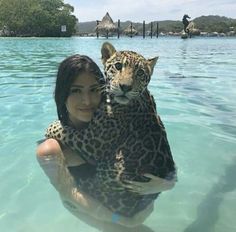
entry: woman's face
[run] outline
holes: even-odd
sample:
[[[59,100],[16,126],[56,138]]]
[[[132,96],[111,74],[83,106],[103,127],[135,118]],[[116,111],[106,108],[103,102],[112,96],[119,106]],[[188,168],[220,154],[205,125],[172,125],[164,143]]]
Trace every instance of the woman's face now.
[[[69,118],[74,125],[74,126],[78,126],[80,123],[89,122],[92,118],[94,112],[98,107],[100,103],[101,99],[100,87],[98,82],[96,79],[95,75],[90,73],[84,72],[79,75],[72,84],[70,88],[69,96],[68,97],[66,103],[67,110],[69,114]]]

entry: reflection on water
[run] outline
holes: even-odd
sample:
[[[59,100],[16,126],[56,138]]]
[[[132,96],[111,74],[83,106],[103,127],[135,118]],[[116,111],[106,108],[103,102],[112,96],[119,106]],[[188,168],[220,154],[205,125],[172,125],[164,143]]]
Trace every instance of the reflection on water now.
[[[236,188],[236,183],[235,179],[236,173],[236,157],[231,163],[230,165],[226,166],[225,173],[219,178],[218,182],[213,185],[211,189],[206,195],[202,201],[199,205],[197,209],[197,216],[194,222],[187,227],[184,231],[185,232],[192,232],[203,231],[212,232],[217,231],[215,227],[220,216],[219,208],[223,201],[225,196],[228,192],[234,191]]]
[[[131,39],[110,39],[116,48],[133,50],[141,53],[146,57],[160,56],[150,84],[150,89],[156,100],[158,111],[165,123],[173,155],[179,170],[178,183],[174,189],[161,195],[155,203],[155,210],[143,226],[132,231],[142,231],[167,232],[174,231],[197,232],[229,232],[236,231],[236,223],[233,216],[236,209],[235,169],[236,133],[235,121],[236,111],[235,93],[236,85],[236,40],[228,39],[201,39],[181,40],[177,38],[144,39],[135,38]],[[56,192],[50,184],[35,160],[35,142],[43,138],[44,130],[50,122],[56,118],[56,111],[53,96],[55,77],[59,62],[67,56],[75,53],[86,54],[92,57],[102,69],[100,50],[101,44],[106,40],[91,38],[67,38],[63,39],[33,38],[0,38],[0,106],[1,110],[0,125],[0,176],[1,180],[0,191],[0,231],[28,231],[37,232],[41,231],[74,232],[79,230],[85,232],[97,232],[97,229],[84,223],[71,215],[62,205]],[[112,227],[109,232],[115,232],[124,229],[118,226]]]

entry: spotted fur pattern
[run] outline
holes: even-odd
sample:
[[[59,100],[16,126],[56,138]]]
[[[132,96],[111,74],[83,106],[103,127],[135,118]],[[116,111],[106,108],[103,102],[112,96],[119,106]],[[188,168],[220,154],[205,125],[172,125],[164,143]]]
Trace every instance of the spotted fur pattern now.
[[[120,184],[126,180],[132,180],[146,182],[150,178],[143,177],[142,173],[149,173],[164,178],[170,179],[174,177],[175,173],[175,167],[164,126],[160,118],[157,114],[154,100],[147,89],[157,58],[147,60],[142,56],[134,52],[128,51],[116,51],[114,47],[109,43],[105,43],[102,48],[102,55],[107,81],[107,90],[109,98],[107,102],[102,104],[95,114],[87,128],[79,131],[63,125],[58,121],[51,124],[47,130],[46,136],[60,140],[62,144],[66,145],[75,150],[88,162],[96,165],[96,175],[89,178],[83,178],[77,177],[80,189],[89,194],[101,202],[107,207],[115,212],[129,217],[142,210],[155,199],[160,194],[141,195],[132,192]]]

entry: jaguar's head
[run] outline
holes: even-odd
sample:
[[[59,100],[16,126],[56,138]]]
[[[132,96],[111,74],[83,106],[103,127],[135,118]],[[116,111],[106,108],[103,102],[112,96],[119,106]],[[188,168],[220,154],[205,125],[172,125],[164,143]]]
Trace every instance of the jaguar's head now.
[[[158,58],[159,57],[155,57],[151,59],[146,59],[141,55],[135,52],[131,51],[116,51],[112,44],[105,42],[102,47],[101,51],[102,55],[102,61],[104,65],[104,69],[108,86],[109,93],[113,95],[116,102],[122,104],[128,104],[132,99],[137,98],[145,89],[146,91],[147,86],[150,81],[153,70]]]

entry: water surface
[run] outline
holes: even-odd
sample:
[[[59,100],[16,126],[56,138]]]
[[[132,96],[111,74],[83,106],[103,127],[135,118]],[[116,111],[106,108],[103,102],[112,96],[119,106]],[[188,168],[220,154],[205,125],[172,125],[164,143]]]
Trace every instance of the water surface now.
[[[166,127],[170,144],[178,169],[178,175],[179,181],[173,190],[163,193],[155,203],[155,210],[145,223],[154,232],[231,232],[236,231],[235,213],[236,209],[236,126],[235,122],[236,114],[236,39],[228,38],[197,38],[186,40],[178,38],[161,38],[157,39],[125,38],[117,39],[113,38],[108,40],[118,49],[129,49],[141,53],[146,57],[153,57],[159,54],[159,60],[154,72],[150,85],[150,89],[156,100],[158,111]],[[41,231],[74,232],[80,231],[87,232],[96,232],[97,230],[87,225],[70,214],[62,205],[58,195],[39,166],[35,158],[35,142],[43,137],[45,129],[50,122],[56,118],[56,112],[53,95],[56,72],[58,65],[65,57],[77,53],[89,55],[102,67],[100,57],[100,48],[105,39],[87,38],[0,38],[0,178],[0,232],[37,232]]]

